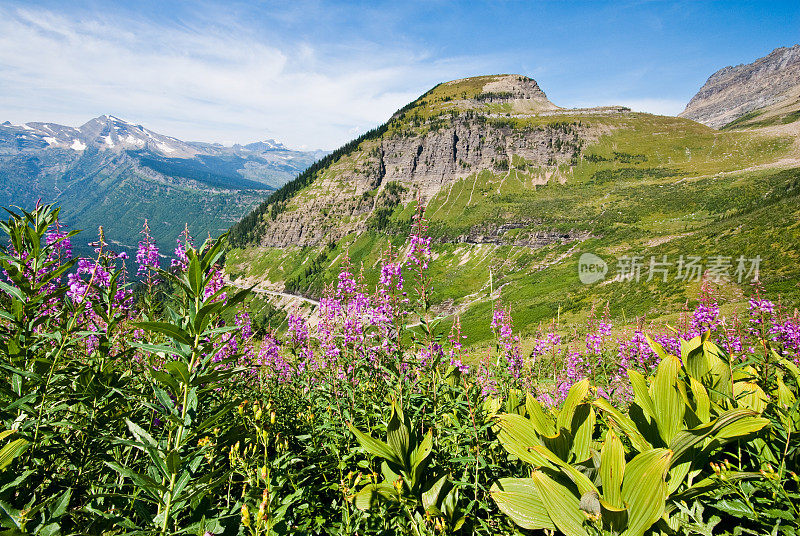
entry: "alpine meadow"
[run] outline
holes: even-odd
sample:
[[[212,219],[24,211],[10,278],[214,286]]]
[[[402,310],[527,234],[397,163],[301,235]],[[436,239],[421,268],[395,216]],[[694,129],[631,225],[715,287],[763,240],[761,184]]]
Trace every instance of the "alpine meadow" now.
[[[315,99],[362,98],[358,106],[337,105],[329,122],[342,132],[363,132],[334,150],[298,149],[270,140],[243,144],[183,141],[106,114],[75,128],[53,123],[0,124],[0,268],[0,535],[329,535],[800,536],[800,45],[777,48],[763,58],[715,71],[678,115],[649,114],[627,105],[559,107],[531,75],[501,74],[443,80],[374,127],[346,130],[352,121],[405,90],[351,89],[366,72],[374,85],[394,78],[392,64],[354,66],[339,87],[310,33],[280,49],[250,43],[256,33],[232,19],[270,15],[275,28],[293,28],[298,10],[234,2],[218,12],[198,3],[189,13],[169,2],[160,7],[176,34],[153,56],[132,47],[104,67],[132,61],[143,84],[113,102],[166,133],[207,123],[209,132],[261,120],[252,93],[281,102],[269,111],[286,130],[306,128],[302,120],[279,122],[295,91],[309,114],[320,114]],[[55,34],[84,53],[88,67],[80,89],[91,95],[102,49],[134,43],[138,17],[114,28],[111,7],[98,5],[73,27],[44,7],[11,9],[20,28],[36,24],[39,47]],[[326,2],[324,16],[302,1],[302,18],[331,22],[362,8],[382,22],[405,9]],[[44,82],[28,93],[35,103],[41,89],[55,118],[67,117],[67,97],[51,97]],[[65,47],[53,79],[65,85],[70,51]],[[455,63],[482,60],[459,56],[430,63],[445,73]],[[370,41],[366,33],[342,48],[350,54]],[[15,65],[0,37],[0,64]],[[0,86],[24,78],[0,73]],[[69,106],[100,105],[84,96]],[[195,8],[215,23],[201,27]],[[145,88],[152,72],[164,86]],[[170,86],[188,71],[194,80]],[[12,94],[0,106],[14,112]]]

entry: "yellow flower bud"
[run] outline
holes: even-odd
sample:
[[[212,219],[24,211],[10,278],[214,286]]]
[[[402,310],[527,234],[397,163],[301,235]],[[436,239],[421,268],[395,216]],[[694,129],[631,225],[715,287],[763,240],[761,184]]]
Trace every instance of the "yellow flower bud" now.
[[[246,503],[242,505],[241,512],[241,520],[243,526],[250,528],[251,522],[249,510]]]
[[[270,420],[271,424],[275,424],[276,416],[275,412],[273,410],[270,415]]]

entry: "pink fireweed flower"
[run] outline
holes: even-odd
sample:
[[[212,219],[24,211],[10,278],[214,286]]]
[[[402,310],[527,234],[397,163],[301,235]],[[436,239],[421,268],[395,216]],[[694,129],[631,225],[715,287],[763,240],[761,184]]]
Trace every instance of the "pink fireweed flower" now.
[[[204,299],[208,299],[223,288],[225,285],[224,275],[222,269],[219,265],[216,265],[211,268],[212,276],[204,290]],[[213,301],[222,301],[226,300],[227,296],[226,292],[221,292]]]
[[[391,289],[402,290],[403,286],[402,264],[398,263],[388,263],[381,266],[380,283],[381,287],[379,292],[383,293],[389,293]]]
[[[138,276],[144,276],[147,282],[148,290],[152,291],[153,286],[157,284],[158,280],[155,271],[160,265],[159,251],[150,233],[150,229],[147,220],[145,220],[142,232],[143,237],[138,245],[136,257],[136,261],[139,267],[137,273]]]
[[[298,346],[305,344],[308,340],[309,335],[307,326],[304,318],[294,313],[290,313],[287,318],[288,326],[288,330],[292,343]]]
[[[417,211],[415,215],[411,233],[408,240],[409,246],[409,251],[407,255],[406,266],[416,266],[422,270],[427,269],[431,253],[430,247],[431,243],[431,237],[427,235],[428,231],[428,221],[424,218],[425,206],[418,201],[417,206]]]
[[[522,370],[523,360],[519,343],[520,339],[513,331],[510,309],[504,309],[499,302],[495,306],[491,326],[499,345],[502,357],[506,360],[509,371],[514,378],[519,379]]]

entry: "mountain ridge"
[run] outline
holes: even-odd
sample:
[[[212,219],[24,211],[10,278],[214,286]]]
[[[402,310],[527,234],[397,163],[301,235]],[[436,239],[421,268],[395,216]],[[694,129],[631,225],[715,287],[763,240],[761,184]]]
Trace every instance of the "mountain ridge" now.
[[[679,116],[689,118],[715,128],[720,128],[751,112],[776,104],[789,98],[788,93],[800,87],[800,43],[790,47],[778,47],[769,54],[750,63],[724,67],[711,75]]]
[[[433,244],[431,304],[434,312],[451,322],[457,314],[472,343],[491,336],[484,319],[491,316],[491,304],[500,297],[511,306],[515,321],[524,334],[534,332],[538,323],[557,318],[582,318],[597,300],[618,303],[627,315],[652,317],[671,314],[696,297],[696,286],[645,278],[630,285],[615,269],[616,258],[658,259],[694,255],[759,256],[768,268],[761,270],[763,287],[784,294],[787,303],[798,303],[798,290],[788,283],[800,274],[793,259],[799,257],[800,171],[795,165],[797,147],[791,134],[756,129],[720,131],[685,118],[638,113],[617,105],[582,110],[560,108],[551,102],[535,81],[521,75],[491,75],[441,83],[391,116],[385,124],[333,152],[276,192],[230,230],[235,247],[227,256],[227,270],[237,284],[320,297],[344,265],[362,266],[364,282],[376,285],[382,255],[390,249],[403,260],[403,244],[418,202],[423,202]],[[588,252],[609,262],[608,279],[595,285],[583,285],[578,277],[579,257]],[[526,91],[488,91],[486,86],[500,81],[530,90]],[[750,291],[734,282],[729,292],[738,297]]]
[[[184,141],[158,133],[111,115],[103,115],[88,121],[78,128],[39,121],[16,126],[7,121],[0,125],[0,201],[6,205],[29,206],[39,201],[60,204],[63,224],[92,232],[100,225],[104,225],[107,236],[128,248],[133,248],[138,240],[138,232],[146,218],[152,221],[155,235],[160,242],[173,241],[187,223],[194,235],[220,234],[251,208],[326,153],[322,151],[294,151],[273,140],[269,140],[227,147],[220,144]]]

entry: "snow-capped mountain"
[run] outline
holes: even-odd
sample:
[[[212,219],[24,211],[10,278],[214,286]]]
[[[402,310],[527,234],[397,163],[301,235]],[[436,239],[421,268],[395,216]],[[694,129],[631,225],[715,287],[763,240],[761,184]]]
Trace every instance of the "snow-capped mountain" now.
[[[30,207],[38,201],[59,204],[64,223],[71,227],[91,230],[102,224],[110,238],[132,248],[138,238],[138,231],[145,218],[160,224],[157,238],[175,238],[187,223],[191,231],[200,236],[222,232],[251,208],[327,153],[320,151],[294,151],[273,139],[230,147],[215,143],[189,142],[157,133],[114,116],[102,115],[76,128],[53,123],[33,122],[18,126],[7,122],[0,124],[0,206]]]
[[[262,156],[268,153],[277,161],[287,161],[299,154],[309,154],[319,157],[325,155],[324,151],[293,151],[277,141],[270,139],[245,145],[238,144],[228,147],[218,144],[198,142],[186,142],[173,137],[160,134],[112,115],[105,115],[92,119],[78,128],[51,123],[33,122],[22,125],[14,125],[7,121],[0,125],[0,143],[7,150],[15,150],[57,148],[82,151],[92,147],[98,150],[129,151],[144,151],[172,158],[193,158],[199,155],[221,156],[236,155],[247,157]]]

